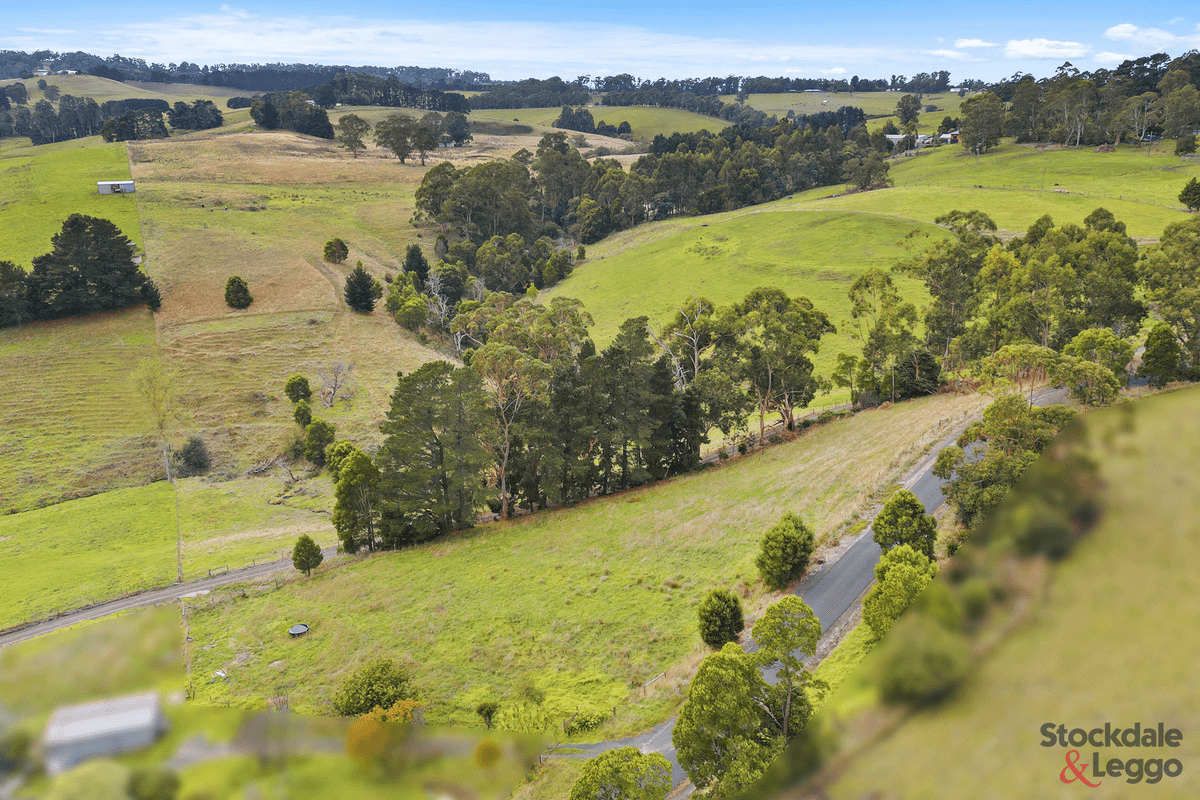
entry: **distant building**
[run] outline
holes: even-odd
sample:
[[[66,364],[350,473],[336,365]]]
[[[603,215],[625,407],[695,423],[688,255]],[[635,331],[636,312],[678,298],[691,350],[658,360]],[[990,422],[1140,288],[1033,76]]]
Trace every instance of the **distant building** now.
[[[150,692],[61,708],[55,711],[48,722],[43,739],[43,750],[46,772],[51,776],[63,771],[84,760],[94,757],[106,757],[147,747],[155,742],[168,729],[168,721],[162,709],[157,693]]]
[[[98,194],[118,194],[131,193],[135,192],[135,181],[131,180],[120,180],[116,181],[97,181]]]

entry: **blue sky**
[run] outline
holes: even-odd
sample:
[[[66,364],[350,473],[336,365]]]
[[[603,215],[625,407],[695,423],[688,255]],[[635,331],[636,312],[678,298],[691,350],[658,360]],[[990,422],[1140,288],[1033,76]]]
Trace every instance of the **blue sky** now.
[[[1164,51],[1174,55],[1200,47],[1200,10],[1180,10],[1182,5],[1098,1],[1057,3],[1017,0],[996,6],[955,3],[764,3],[742,12],[731,3],[617,0],[607,2],[535,5],[505,1],[443,0],[437,3],[270,1],[229,4],[190,3],[184,10],[174,4],[119,0],[100,3],[69,0],[24,3],[5,12],[0,48],[30,51],[44,49],[126,55],[161,63],[302,62],[350,64],[444,66],[485,71],[500,79],[630,73],[643,78],[725,75],[876,77],[950,69],[953,78],[999,79],[1020,71],[1044,77],[1068,60],[1081,69],[1112,67],[1124,59]]]

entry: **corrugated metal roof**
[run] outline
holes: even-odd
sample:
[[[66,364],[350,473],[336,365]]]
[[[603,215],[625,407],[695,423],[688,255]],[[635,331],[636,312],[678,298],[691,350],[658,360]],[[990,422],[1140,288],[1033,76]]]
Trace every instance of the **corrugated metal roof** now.
[[[115,733],[156,729],[160,723],[161,714],[159,698],[154,691],[61,708],[55,711],[48,722],[44,737],[45,745],[65,744]]]

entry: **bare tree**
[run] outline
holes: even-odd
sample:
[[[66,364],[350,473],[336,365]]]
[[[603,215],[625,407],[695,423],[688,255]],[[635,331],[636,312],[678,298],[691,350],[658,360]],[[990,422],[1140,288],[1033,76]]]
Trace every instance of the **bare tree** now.
[[[442,276],[435,271],[430,271],[427,282],[427,291],[428,295],[427,304],[429,317],[436,321],[438,329],[443,331],[447,328],[453,309],[451,305],[442,293],[443,283]]]
[[[693,294],[683,304],[674,306],[675,313],[666,325],[650,331],[651,335],[672,361],[677,388],[684,389],[699,373],[703,353],[713,344],[714,336],[712,321],[714,307],[711,301]]]
[[[330,408],[339,399],[348,400],[353,396],[352,379],[353,364],[342,357],[318,369],[318,375],[322,382],[322,388],[319,395],[323,407]]]

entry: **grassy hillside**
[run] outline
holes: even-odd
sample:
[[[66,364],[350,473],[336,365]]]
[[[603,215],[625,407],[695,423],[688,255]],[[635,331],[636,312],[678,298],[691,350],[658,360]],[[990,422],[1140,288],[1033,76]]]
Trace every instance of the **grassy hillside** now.
[[[276,476],[216,482],[201,478],[182,479],[178,485],[178,522],[172,486],[165,481],[111,491],[18,514],[0,515],[0,583],[9,588],[0,598],[0,630],[50,613],[176,581],[177,539],[181,535],[184,579],[203,577],[210,570],[221,570],[289,556],[299,534],[307,533],[324,547],[336,545],[337,537],[329,522],[332,488],[326,475],[286,489]],[[158,457],[156,448],[148,455]]]
[[[175,580],[176,542],[173,496],[170,484],[162,482],[148,487],[118,490],[17,515],[0,516],[0,581],[5,587],[4,600],[0,605],[0,630],[50,613],[152,586],[165,585]]]
[[[1079,222],[1098,206],[1104,206],[1126,223],[1131,236],[1155,239],[1168,223],[1184,218],[1186,211],[1177,199],[1180,191],[1190,178],[1200,176],[1200,163],[1158,151],[1151,154],[1128,145],[1111,154],[1088,149],[1043,148],[1006,143],[978,160],[959,146],[938,147],[922,155],[892,162],[893,189],[829,198],[829,189],[818,189],[797,197],[796,207],[866,211],[929,220],[952,209],[979,209],[989,213],[1001,228],[1021,233],[1042,214],[1050,214],[1058,223]]]
[[[1052,574],[1037,611],[994,650],[946,705],[914,714],[890,737],[859,752],[826,796],[855,799],[883,791],[902,798],[979,796],[980,786],[996,797],[1067,796],[1078,789],[1059,784],[1066,750],[1039,747],[1039,727],[1047,721],[1089,729],[1110,721],[1114,727],[1163,722],[1184,732],[1179,749],[1099,750],[1101,765],[1111,758],[1179,758],[1184,765],[1182,776],[1153,785],[1131,785],[1122,778],[1106,778],[1088,795],[1103,798],[1155,796],[1191,797],[1200,792],[1200,774],[1193,768],[1199,751],[1195,733],[1200,723],[1200,695],[1195,682],[1195,665],[1200,657],[1200,639],[1191,634],[1200,611],[1200,583],[1194,565],[1199,552],[1195,520],[1200,508],[1195,443],[1200,437],[1200,393],[1193,389],[1142,400],[1130,414],[1124,408],[1088,415],[1087,425],[1098,445],[1109,508],[1098,526]],[[1090,764],[1093,747],[1082,747],[1081,762]]]
[[[162,465],[144,404],[138,397],[132,372],[141,359],[154,353],[154,323],[145,308],[111,314],[0,330],[0,373],[10,378],[0,383],[0,452],[4,452],[8,466],[0,472],[0,510],[22,510],[117,487],[141,485],[162,475]]]
[[[648,223],[612,236],[589,248],[589,259],[544,295],[580,297],[596,319],[596,340],[606,342],[625,318],[642,313],[656,320],[692,291],[721,303],[734,301],[755,285],[778,285],[814,300],[839,325],[839,336],[828,338],[819,365],[854,344],[849,338],[847,290],[854,277],[874,265],[887,269],[907,254],[897,243],[913,229],[941,236],[931,224],[937,217],[955,209],[980,209],[990,214],[1004,233],[1019,234],[1043,214],[1050,214],[1058,224],[1079,223],[1098,206],[1104,206],[1125,222],[1131,235],[1152,242],[1167,224],[1186,217],[1176,195],[1189,178],[1200,175],[1200,163],[1128,147],[1110,153],[1006,144],[979,160],[955,146],[940,147],[921,156],[892,161],[893,189],[838,195],[839,187],[822,187],[773,203],[729,213]],[[918,302],[923,293],[913,281],[896,277],[908,297]]]
[[[280,451],[283,440],[293,432],[290,403],[282,395],[283,382],[294,372],[304,373],[319,387],[318,371],[338,358],[353,363],[354,397],[329,409],[315,408],[315,415],[337,424],[339,435],[369,444],[386,407],[398,370],[408,371],[437,356],[393,323],[381,306],[369,316],[350,312],[341,298],[345,277],[358,259],[379,279],[398,272],[404,249],[416,234],[410,223],[414,190],[425,170],[390,159],[349,156],[331,142],[285,133],[254,132],[130,144],[146,233],[149,271],[164,292],[163,310],[156,316],[160,344],[178,373],[184,416],[180,429],[204,431],[217,455],[218,472],[229,477]],[[245,311],[233,311],[223,302],[226,279],[236,273],[248,282],[255,302]],[[323,262],[323,243],[336,235],[347,241],[352,252],[344,265]]]
[[[0,259],[12,261],[28,269],[33,257],[51,251],[51,237],[59,231],[63,220],[73,212],[107,218],[115,223],[125,235],[140,245],[141,241],[136,198],[130,195],[99,195],[96,184],[99,180],[129,180],[130,170],[124,143],[104,144],[98,136],[37,147],[30,146],[27,139],[0,139],[0,219],[6,233],[0,243]]]
[[[623,121],[629,121],[635,139],[648,140],[659,134],[668,135],[673,132],[694,132],[706,129],[714,133],[727,126],[726,122],[717,118],[677,109],[635,106],[629,107],[607,107],[602,106],[588,108],[597,124],[601,121],[616,126]],[[548,108],[518,109],[480,109],[472,112],[470,119],[494,119],[507,122],[515,121],[524,124],[549,128],[561,112],[561,107]]]
[[[752,562],[762,533],[786,510],[800,512],[825,539],[848,526],[939,430],[941,422],[982,406],[979,396],[937,396],[834,423],[758,455],[660,485],[504,524],[491,524],[423,547],[366,558],[292,582],[282,589],[197,610],[191,621],[199,675],[224,668],[231,680],[203,689],[202,702],[261,703],[266,696],[288,695],[294,709],[323,710],[348,669],[378,654],[413,662],[431,720],[475,725],[474,705],[490,697],[509,697],[526,677],[543,687],[555,715],[581,706],[622,709],[623,725],[634,730],[680,701],[682,671],[656,683],[656,694],[627,698],[631,689],[698,652],[694,606],[713,585],[738,588],[752,600],[762,591]],[[285,630],[299,620],[313,629],[303,640],[290,640]]]
[[[92,97],[98,104],[110,100],[141,98],[146,99],[162,99],[172,104],[177,101],[192,102],[198,99],[210,99],[225,111],[225,98],[254,94],[247,91],[223,87],[183,84],[139,82],[123,82],[90,75],[53,75],[42,78],[0,81],[0,86],[20,82],[24,84],[30,96],[30,105],[43,97],[37,86],[37,80],[45,80],[48,85],[57,85],[62,93],[80,97]]]
[[[904,92],[880,92],[796,92],[751,94],[745,102],[751,107],[782,118],[791,110],[798,114],[812,114],[824,111],[831,111],[844,106],[861,107],[867,116],[891,115]],[[926,117],[938,116],[934,126],[945,116],[957,117],[962,98],[951,92],[922,95],[922,106],[932,105],[938,108],[933,112],[922,111],[922,124],[929,121]],[[723,95],[722,102],[735,103],[734,95]]]
[[[592,248],[586,262],[576,268],[571,277],[546,292],[544,297],[567,296],[580,298],[597,320],[593,335],[601,346],[611,340],[623,319],[646,314],[654,323],[665,319],[672,307],[694,293],[723,305],[742,299],[749,290],[758,286],[779,286],[794,295],[806,295],[838,327],[838,334],[824,338],[816,366],[827,373],[838,351],[857,352],[862,346],[850,336],[853,329],[847,290],[855,278],[872,267],[888,268],[905,254],[899,243],[916,224],[937,238],[944,235],[940,229],[897,217],[834,212],[785,211],[774,208],[695,218],[669,226],[645,226],[616,236]],[[897,281],[907,299],[921,303],[924,290],[918,282],[899,275]]]

